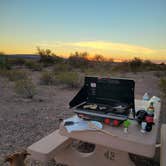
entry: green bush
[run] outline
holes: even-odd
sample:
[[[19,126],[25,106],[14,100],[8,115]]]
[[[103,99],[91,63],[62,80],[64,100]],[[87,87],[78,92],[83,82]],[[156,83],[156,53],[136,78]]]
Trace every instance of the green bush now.
[[[160,79],[159,85],[161,92],[164,97],[166,97],[166,77],[164,77]]]
[[[33,60],[28,60],[25,62],[25,66],[32,70],[37,71],[41,71],[42,69],[42,64],[39,63]]]
[[[25,71],[15,70],[9,70],[5,72],[4,75],[5,76],[11,81],[15,81],[23,79],[27,79],[27,77],[28,77],[26,72]]]
[[[77,72],[60,72],[62,73],[58,73],[56,76],[56,80],[57,78],[58,83],[66,85],[71,88],[76,88],[80,86],[80,81],[81,81]]]
[[[19,80],[15,82],[15,92],[20,95],[27,98],[31,98],[32,99],[36,93],[36,88],[32,81],[33,80],[27,79],[21,79],[23,80]]]
[[[42,72],[41,76],[40,81],[42,85],[54,85],[58,82],[56,82],[55,74],[53,72],[45,71],[43,72]]]

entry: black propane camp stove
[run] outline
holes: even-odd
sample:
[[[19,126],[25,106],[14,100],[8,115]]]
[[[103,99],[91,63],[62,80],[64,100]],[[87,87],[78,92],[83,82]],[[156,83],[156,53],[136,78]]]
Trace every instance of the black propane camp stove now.
[[[69,104],[70,108],[75,107],[74,112],[80,117],[87,120],[96,120],[110,125],[117,126],[127,119],[128,119],[130,113],[133,113],[134,118],[135,116],[134,91],[134,88],[135,84],[133,80],[112,78],[107,78],[89,77],[85,77],[84,85],[83,86],[76,96],[73,98]]]

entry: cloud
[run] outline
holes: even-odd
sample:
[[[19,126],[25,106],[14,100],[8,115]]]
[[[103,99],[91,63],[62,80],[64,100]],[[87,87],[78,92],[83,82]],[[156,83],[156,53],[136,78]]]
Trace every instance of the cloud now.
[[[108,42],[100,41],[89,41],[87,42],[83,42],[73,43],[73,45],[81,47],[85,47],[90,48],[102,50],[112,51],[116,51],[132,53],[138,53],[151,54],[155,52],[154,50],[147,48],[139,46],[125,44],[119,43]]]
[[[134,57],[139,57],[145,59],[157,60],[166,61],[166,50],[160,50],[148,48],[142,46],[127,44],[121,43],[117,43],[105,41],[82,41],[80,42],[56,42],[52,43],[48,42],[43,42],[38,45],[39,46],[54,49],[57,53],[70,55],[71,52],[80,51],[86,51],[90,53],[91,54],[101,54],[109,58],[111,57],[116,59],[120,58],[121,59],[130,59]]]

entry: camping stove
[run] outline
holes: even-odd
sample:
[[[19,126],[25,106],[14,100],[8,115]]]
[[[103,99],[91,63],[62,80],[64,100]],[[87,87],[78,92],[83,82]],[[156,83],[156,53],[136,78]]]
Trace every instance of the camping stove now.
[[[131,112],[135,118],[134,90],[134,88],[135,84],[133,80],[114,78],[107,78],[89,77],[85,77],[84,85],[83,86],[76,96],[73,98],[69,104],[70,108],[75,107],[74,112],[81,118],[88,120],[96,120],[102,122],[109,125],[118,126],[129,117],[129,115]]]

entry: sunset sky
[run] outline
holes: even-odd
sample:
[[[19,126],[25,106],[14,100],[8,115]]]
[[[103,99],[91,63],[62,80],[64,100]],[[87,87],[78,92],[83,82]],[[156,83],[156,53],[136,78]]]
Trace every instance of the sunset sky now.
[[[58,55],[67,56],[76,51],[87,51],[90,55],[101,54],[107,58],[113,58],[117,60],[129,59],[135,57],[139,57],[145,59],[150,59],[154,61],[166,62],[166,0],[0,0],[0,52],[3,52],[7,54],[18,54],[35,53],[37,46],[44,48],[49,48]]]

